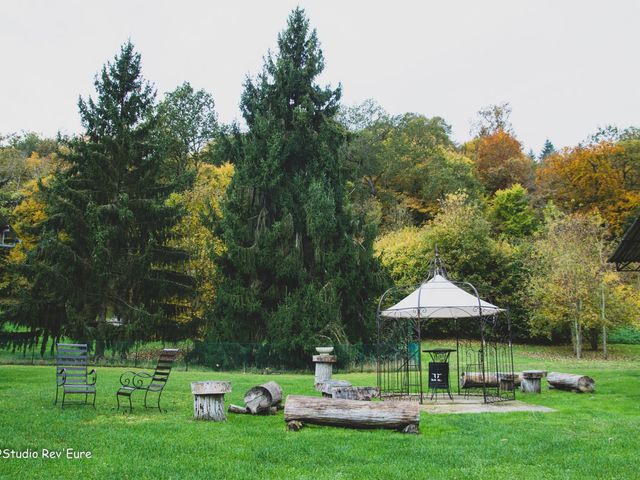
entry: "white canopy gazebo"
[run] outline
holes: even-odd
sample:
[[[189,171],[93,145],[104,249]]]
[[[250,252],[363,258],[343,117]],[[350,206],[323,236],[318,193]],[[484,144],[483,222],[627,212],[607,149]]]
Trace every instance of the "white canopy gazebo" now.
[[[505,310],[480,298],[476,288],[468,282],[456,282],[448,279],[443,263],[437,252],[431,264],[431,277],[419,285],[391,288],[381,297],[378,308],[378,385],[382,394],[392,397],[417,395],[423,401],[422,363],[420,353],[423,325],[431,320],[438,320],[449,324],[446,331],[455,333],[456,348],[450,351],[455,352],[458,394],[464,389],[467,396],[475,388],[476,394],[480,389],[485,402],[511,399],[515,398],[513,385],[499,380],[513,378],[513,363],[510,327],[508,316],[505,323],[498,320],[498,315]],[[448,378],[449,372],[447,362],[446,371],[447,392],[451,395]],[[435,392],[430,375],[429,384],[431,391]],[[410,292],[398,300],[402,292]],[[430,370],[435,361],[429,364]],[[384,304],[395,302],[389,306]]]
[[[445,319],[480,317],[494,315],[505,310],[481,299],[476,295],[471,294],[456,285],[438,272],[430,279],[422,284],[407,296],[394,305],[380,312],[380,316],[388,318],[438,318]]]

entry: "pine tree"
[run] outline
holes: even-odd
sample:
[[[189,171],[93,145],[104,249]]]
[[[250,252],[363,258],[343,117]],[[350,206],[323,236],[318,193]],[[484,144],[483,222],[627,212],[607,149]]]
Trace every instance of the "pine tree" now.
[[[66,167],[56,172],[52,182],[39,186],[47,217],[38,227],[40,240],[21,267],[26,286],[18,294],[19,300],[6,311],[8,319],[42,330],[44,334],[56,337],[65,334],[80,339],[97,339],[98,356],[113,329],[116,336],[169,338],[178,334],[175,319],[181,315],[180,299],[189,294],[191,281],[187,275],[178,272],[174,267],[185,260],[185,253],[167,246],[171,229],[182,215],[176,207],[168,206],[166,200],[174,188],[174,184],[161,176],[161,159],[153,142],[155,91],[141,76],[140,56],[131,43],[125,43],[113,61],[106,64],[95,80],[97,99],[79,99],[79,109],[85,134],[67,141]],[[108,319],[118,319],[125,327],[113,327]]]
[[[267,55],[262,73],[254,80],[247,79],[240,106],[249,132],[236,134],[236,170],[224,203],[220,231],[227,248],[219,260],[223,278],[218,293],[212,334],[213,338],[245,342],[270,342],[280,360],[289,364],[301,364],[323,335],[339,341],[360,339],[371,333],[375,309],[371,301],[381,290],[380,273],[371,248],[376,228],[355,215],[348,202],[343,171],[344,130],[335,119],[339,107],[340,89],[321,88],[314,82],[325,66],[315,30],[311,31],[303,10],[298,8],[291,13],[287,27],[278,37],[278,51],[275,57]]]
[[[556,150],[554,146],[550,140],[546,139],[542,150],[539,158],[541,161],[543,160],[550,155],[556,152]]]

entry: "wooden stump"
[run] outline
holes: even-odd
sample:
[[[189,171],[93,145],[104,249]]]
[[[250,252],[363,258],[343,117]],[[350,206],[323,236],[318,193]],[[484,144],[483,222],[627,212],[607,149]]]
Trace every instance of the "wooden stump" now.
[[[591,377],[579,375],[559,373],[557,372],[552,372],[547,375],[547,380],[550,390],[554,388],[559,389],[568,390],[581,393],[592,393],[595,389],[595,382]]]
[[[202,420],[222,421],[226,420],[224,409],[224,393],[231,393],[231,382],[225,381],[204,381],[200,382],[192,382],[191,389],[194,396],[194,418]]]
[[[300,425],[291,423],[326,425],[356,428],[380,428],[400,430],[409,433],[416,433],[420,421],[419,403],[410,401],[402,402],[366,402],[355,400],[331,399],[320,397],[312,397],[291,395],[286,398],[284,418],[290,429],[299,429]]]
[[[521,388],[523,393],[541,393],[541,380],[545,373],[544,371],[538,370],[527,370],[522,372],[522,377]]]

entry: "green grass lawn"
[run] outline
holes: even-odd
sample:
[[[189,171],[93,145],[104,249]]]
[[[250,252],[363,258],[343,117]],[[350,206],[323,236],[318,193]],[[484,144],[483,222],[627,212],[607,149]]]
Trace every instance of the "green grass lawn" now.
[[[286,432],[282,411],[275,416],[229,415],[227,423],[199,422],[193,421],[190,382],[198,380],[232,380],[233,393],[226,396],[226,403],[242,403],[243,393],[252,386],[273,379],[282,385],[285,394],[314,394],[312,375],[264,375],[204,371],[172,372],[164,400],[168,414],[137,409],[130,415],[115,412],[115,394],[122,368],[99,368],[97,408],[73,406],[63,409],[53,406],[55,375],[52,366],[0,366],[0,449],[63,450],[92,451],[92,459],[0,459],[0,476],[6,478],[287,478],[332,479],[444,478],[451,479],[526,478],[627,479],[640,478],[637,460],[640,444],[640,346],[614,345],[608,362],[591,357],[581,361],[571,360],[569,348],[517,346],[515,350],[516,369],[533,368],[588,374],[596,380],[596,394],[581,394],[548,390],[544,382],[542,395],[518,395],[518,399],[555,408],[557,413],[533,413],[438,415],[421,414],[420,435],[405,435],[390,431],[366,431],[309,426],[298,432]],[[359,385],[376,384],[373,372],[337,375]]]

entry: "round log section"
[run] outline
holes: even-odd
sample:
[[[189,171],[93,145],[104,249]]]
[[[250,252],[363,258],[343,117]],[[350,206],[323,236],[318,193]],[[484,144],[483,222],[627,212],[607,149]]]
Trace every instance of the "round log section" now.
[[[245,393],[244,400],[246,408],[251,414],[255,414],[263,412],[270,412],[271,407],[277,407],[280,403],[282,399],[282,388],[275,382],[271,381],[252,388]]]
[[[540,370],[527,370],[522,372],[522,376],[521,387],[523,393],[541,393],[541,380],[545,373],[544,371]]]
[[[550,372],[547,377],[547,381],[550,389],[559,389],[572,391],[580,393],[590,393],[595,391],[595,383],[592,377],[572,374],[568,374],[556,372]]]
[[[199,420],[226,421],[224,409],[224,394],[232,391],[231,386],[231,382],[227,381],[202,381],[191,383],[191,389],[194,396],[194,418]]]
[[[374,428],[392,429],[412,433],[418,433],[420,415],[418,402],[369,402],[365,401],[289,395],[286,400],[284,412],[284,418],[290,430],[298,431],[304,424],[310,424],[369,429]]]

